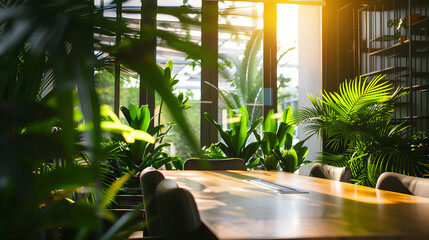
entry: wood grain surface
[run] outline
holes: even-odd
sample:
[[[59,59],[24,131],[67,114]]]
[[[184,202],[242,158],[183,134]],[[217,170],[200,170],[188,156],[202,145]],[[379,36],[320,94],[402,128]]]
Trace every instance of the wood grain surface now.
[[[167,178],[176,180],[180,187],[188,189],[196,200],[200,215],[203,221],[212,232],[220,239],[429,239],[429,199],[375,189],[351,184],[281,172],[267,171],[161,171]],[[283,194],[274,189],[249,181],[249,179],[264,179],[308,193],[292,194]]]

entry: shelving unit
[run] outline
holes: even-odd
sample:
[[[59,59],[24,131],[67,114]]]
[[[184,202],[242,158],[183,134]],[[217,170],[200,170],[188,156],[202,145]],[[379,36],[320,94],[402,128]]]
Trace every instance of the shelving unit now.
[[[429,124],[429,100],[428,96],[429,88],[429,1],[421,0],[342,0],[338,9],[339,59],[339,79],[346,79],[356,76],[371,78],[381,74],[386,74],[385,79],[393,82],[395,87],[401,87],[409,93],[397,102],[394,114],[395,121],[399,122],[405,120],[415,126],[415,132],[428,132]],[[346,22],[346,18],[353,19]],[[341,36],[346,35],[350,37]]]

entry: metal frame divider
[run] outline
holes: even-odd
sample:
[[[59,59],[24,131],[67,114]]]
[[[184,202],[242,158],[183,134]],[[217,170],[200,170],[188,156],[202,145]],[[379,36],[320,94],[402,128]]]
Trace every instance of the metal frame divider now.
[[[201,34],[202,48],[204,52],[201,62],[202,69],[201,74],[201,99],[200,142],[201,146],[208,146],[218,141],[218,135],[217,130],[204,118],[204,113],[207,112],[216,120],[218,119],[218,90],[211,86],[218,86],[218,70],[217,66],[218,50],[218,0],[214,1],[202,0],[202,19]]]

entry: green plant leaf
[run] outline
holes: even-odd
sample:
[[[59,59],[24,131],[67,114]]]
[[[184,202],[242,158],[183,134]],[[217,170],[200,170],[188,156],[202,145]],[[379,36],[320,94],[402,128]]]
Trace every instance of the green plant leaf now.
[[[272,109],[267,113],[267,117],[266,115],[265,120],[263,126],[263,131],[268,132],[269,132],[276,133],[277,121],[274,117],[274,110]]]
[[[247,129],[249,118],[249,116],[247,110],[244,106],[241,106],[240,111],[241,114],[240,119],[240,125],[237,142],[237,150],[240,151],[244,146],[246,142],[247,138]]]
[[[289,149],[291,150],[286,150],[283,152],[281,160],[285,168],[282,170],[289,172],[295,172],[298,165],[298,158],[295,149]]]
[[[130,172],[112,183],[110,187],[107,190],[100,202],[100,208],[106,208],[109,204],[114,198],[118,192],[128,179],[133,175],[134,175],[134,172]]]
[[[266,170],[276,170],[279,163],[279,161],[273,154],[266,156],[265,164]]]
[[[127,121],[130,126],[132,121],[130,113],[128,109],[129,108],[127,108],[123,106],[121,106],[120,109]]]
[[[218,130],[222,138],[228,146],[234,147],[234,145],[231,136],[225,132],[219,124],[215,121],[213,119],[210,114],[209,114],[205,112],[204,115],[207,120]],[[224,152],[226,153],[225,150]]]
[[[225,153],[226,156],[233,157],[240,157],[235,154],[235,153],[234,149],[232,149],[223,143],[219,142],[217,144],[221,150]]]
[[[255,154],[259,147],[259,143],[257,142],[253,142],[249,144],[243,149],[242,156],[239,156],[240,158],[245,159],[249,159]]]
[[[140,108],[140,120],[141,124],[137,130],[148,131],[149,125],[151,120],[150,113],[148,105],[142,105]]]
[[[288,133],[291,134],[293,133],[294,127],[283,122],[280,122],[280,124],[277,133],[277,137],[279,141],[279,146],[282,147],[285,145],[286,141],[286,137]]]
[[[257,158],[253,157],[253,159],[252,157],[246,165],[248,169],[252,169],[256,167],[260,161],[260,158]]]
[[[275,134],[271,132],[263,132],[264,136],[262,140],[261,148],[264,154],[264,155],[269,156],[274,148],[276,148],[279,146],[279,142],[276,134]]]
[[[292,107],[290,106],[289,106],[283,111],[282,116],[281,122],[285,123],[289,125],[293,123],[292,111]]]
[[[286,138],[284,146],[284,149],[291,149],[292,147],[293,140],[293,136],[289,133],[286,133]]]
[[[137,105],[131,102],[128,109],[129,111],[131,121],[130,126],[131,127],[137,129],[141,128],[140,127],[140,122],[138,117],[139,115],[139,109]]]

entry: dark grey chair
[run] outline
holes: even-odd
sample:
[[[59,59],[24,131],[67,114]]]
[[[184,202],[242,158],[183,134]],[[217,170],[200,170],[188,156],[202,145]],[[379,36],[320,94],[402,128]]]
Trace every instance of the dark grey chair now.
[[[345,182],[349,183],[351,178],[351,171],[349,167],[337,167],[325,164],[317,163],[312,166],[312,167],[309,175],[315,177],[329,179],[339,181],[341,182]]]
[[[211,240],[216,238],[201,221],[199,215],[197,207],[193,197],[190,192],[182,188],[178,188],[176,183],[172,180],[163,180],[158,186],[156,190],[156,197],[161,217],[161,222],[165,239],[170,240]]]
[[[145,219],[146,219],[148,235],[151,236],[163,236],[163,232],[160,220],[160,215],[158,209],[156,198],[156,188],[160,182],[165,179],[162,173],[158,171],[142,171],[140,175],[140,182],[143,194],[143,200],[145,211]]]
[[[241,170],[246,171],[247,169],[244,160],[239,158],[230,158],[226,159],[189,159],[185,161],[184,166],[184,170]]]
[[[391,191],[423,197],[429,198],[429,179],[418,177],[409,176],[397,173],[391,172],[386,172],[381,174],[377,181],[376,189],[386,190]]]

